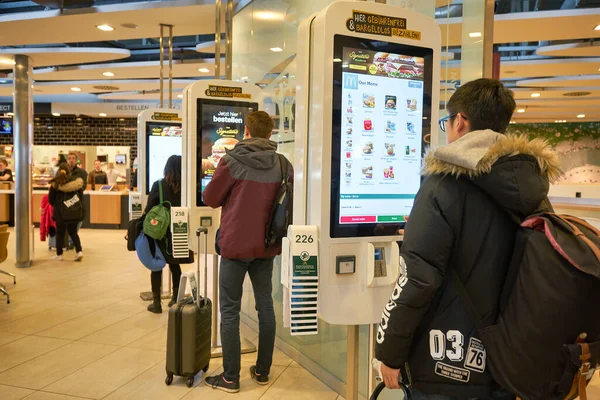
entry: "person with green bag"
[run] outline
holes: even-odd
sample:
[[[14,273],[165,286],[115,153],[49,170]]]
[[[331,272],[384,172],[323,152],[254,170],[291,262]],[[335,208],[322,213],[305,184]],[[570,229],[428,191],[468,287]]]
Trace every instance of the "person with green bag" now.
[[[165,257],[172,275],[173,294],[172,299],[169,303],[169,307],[176,302],[181,274],[181,267],[177,260],[172,257],[170,221],[170,207],[181,207],[181,156],[173,155],[167,161],[164,171],[164,178],[154,182],[147,201],[143,232],[150,237],[156,240],[158,246]],[[155,313],[162,313],[161,298],[162,271],[152,271],[151,276],[151,285],[153,297],[153,301],[148,307],[148,311]]]

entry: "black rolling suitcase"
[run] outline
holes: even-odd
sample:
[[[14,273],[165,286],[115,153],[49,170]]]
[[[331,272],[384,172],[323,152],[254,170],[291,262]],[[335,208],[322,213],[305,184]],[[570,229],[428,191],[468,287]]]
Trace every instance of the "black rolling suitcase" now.
[[[211,355],[211,338],[212,306],[211,301],[207,297],[207,247],[208,241],[206,228],[199,228],[196,233],[198,240],[197,274],[198,280],[194,288],[194,279],[191,279],[192,292],[196,295],[184,299],[186,281],[188,277],[185,273],[182,277],[179,288],[178,302],[169,309],[168,324],[167,349],[166,368],[167,376],[165,382],[168,385],[172,384],[173,376],[187,377],[186,386],[193,387],[195,376],[201,371],[208,372]],[[199,284],[200,280],[200,237],[202,233],[205,237],[204,256],[204,296],[200,296]]]
[[[383,391],[385,388],[385,383],[381,382],[376,387],[370,397],[370,400],[376,400]],[[412,396],[409,388],[405,385],[401,383],[401,388],[404,395],[404,400],[411,400]]]

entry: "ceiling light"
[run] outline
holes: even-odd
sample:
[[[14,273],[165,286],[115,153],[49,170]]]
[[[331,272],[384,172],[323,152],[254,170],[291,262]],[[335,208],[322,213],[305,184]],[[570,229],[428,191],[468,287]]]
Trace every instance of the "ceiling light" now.
[[[250,78],[246,76],[239,78],[242,80],[247,80]]]
[[[110,77],[114,77],[115,75],[115,74],[109,71],[105,71],[107,72],[103,72],[103,76]]]
[[[99,116],[101,117],[105,117],[108,115],[105,113],[99,113]]]
[[[598,25],[593,29],[596,31],[600,31],[600,25]]]
[[[480,32],[471,32],[470,34],[469,32],[469,37],[474,38],[482,37],[482,33]]]
[[[342,62],[342,59],[338,58],[334,58],[333,61],[334,62]]]
[[[10,112],[8,112],[7,115],[10,116],[14,116],[14,113]]]
[[[15,65],[15,61],[11,59],[0,59],[0,64],[7,65]]]
[[[202,73],[206,73],[210,72],[209,69],[205,68],[199,68],[198,71]]]
[[[586,115],[584,114],[579,114],[578,113],[577,118],[585,118]]]
[[[52,113],[52,115],[56,117],[62,116],[61,115],[61,114],[56,112]]]
[[[80,92],[81,90],[81,88],[77,87],[71,87],[70,90],[74,92]]]
[[[183,94],[178,94],[177,97],[181,99],[183,98]]]
[[[517,113],[524,113],[525,111],[525,109],[519,109],[518,108]]]
[[[269,49],[273,52],[282,52],[283,50],[282,48],[278,47],[274,47]]]
[[[531,96],[532,98],[536,98],[541,96],[541,94],[539,93],[532,93]]]
[[[282,20],[284,19],[284,15],[285,14],[276,12],[268,11],[258,11],[254,13],[254,18],[264,20]]]
[[[516,124],[516,121],[510,121],[510,124]]]
[[[114,28],[112,26],[105,24],[101,24],[103,25],[97,25],[96,28],[103,31],[107,32],[110,31],[114,31]]]

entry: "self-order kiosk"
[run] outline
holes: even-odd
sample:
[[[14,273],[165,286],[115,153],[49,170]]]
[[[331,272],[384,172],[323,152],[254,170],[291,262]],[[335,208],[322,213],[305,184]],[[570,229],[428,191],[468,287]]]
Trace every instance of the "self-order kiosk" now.
[[[433,19],[412,11],[384,4],[339,1],[301,23],[298,48],[296,144],[294,188],[294,225],[290,227],[284,257],[289,266],[288,288],[291,293],[292,335],[311,325],[296,316],[310,315],[310,307],[306,307],[306,290],[311,284],[310,264],[318,258],[318,311],[320,318],[331,324],[353,325],[378,323],[399,274],[399,231],[410,212],[420,184],[421,159],[438,117],[441,36],[439,27]]]

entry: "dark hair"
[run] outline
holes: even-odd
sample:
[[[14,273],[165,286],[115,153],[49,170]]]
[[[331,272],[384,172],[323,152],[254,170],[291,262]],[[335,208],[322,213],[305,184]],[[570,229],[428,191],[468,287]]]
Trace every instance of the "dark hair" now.
[[[55,176],[50,182],[52,185],[53,183],[55,187],[65,184],[71,180],[71,171],[70,166],[66,163],[61,163],[58,168],[59,168]]]
[[[248,129],[251,137],[256,138],[262,138],[267,139],[270,137],[274,127],[274,123],[272,119],[269,114],[263,111],[256,111],[248,114],[245,119],[245,125]]]
[[[181,175],[182,161],[182,157],[177,155],[171,155],[167,161],[164,170],[164,179],[167,183],[172,189],[175,193],[179,193],[181,189]]]
[[[77,160],[78,158],[77,154],[73,153],[75,152],[69,152],[67,156],[67,158],[70,156],[74,156]]]
[[[490,129],[499,133],[505,133],[514,112],[516,105],[512,91],[506,88],[500,81],[489,79],[478,79],[467,83],[458,88],[448,102],[446,107],[450,115],[462,114],[469,122],[471,131]]]
[[[0,163],[4,164],[4,165],[8,166],[8,161],[6,159],[2,158],[1,160],[0,158]]]

